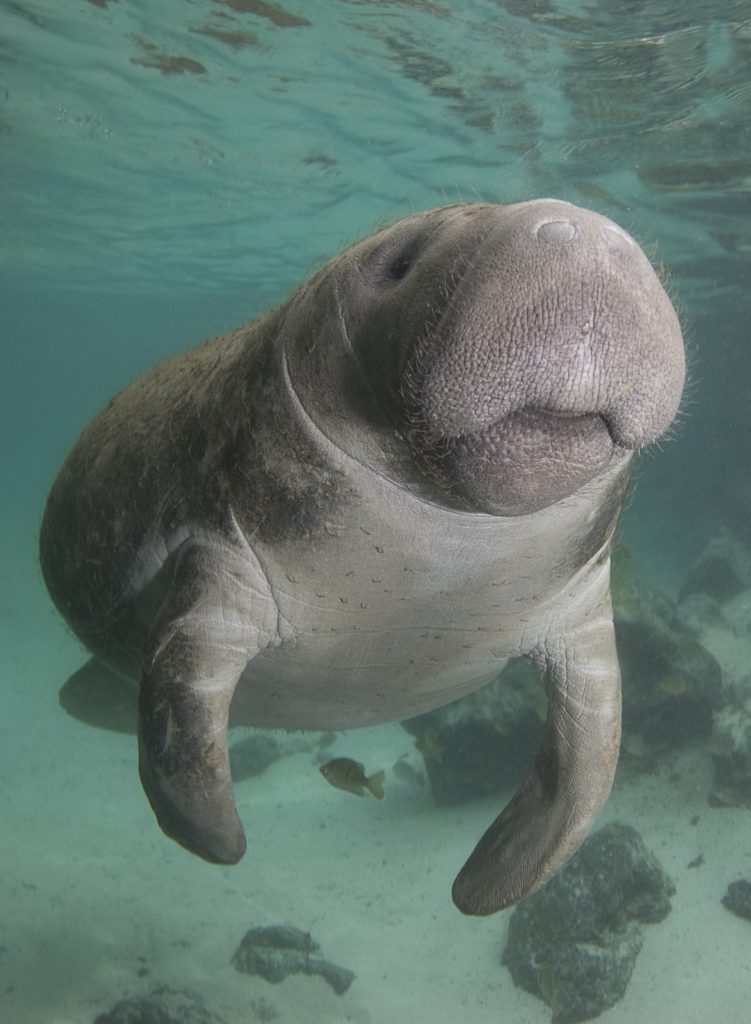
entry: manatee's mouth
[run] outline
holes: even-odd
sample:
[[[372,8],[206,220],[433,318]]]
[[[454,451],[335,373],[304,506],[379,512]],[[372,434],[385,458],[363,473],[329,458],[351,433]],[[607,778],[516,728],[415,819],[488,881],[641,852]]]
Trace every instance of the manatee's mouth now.
[[[621,448],[630,446],[617,436],[617,428],[611,417],[607,416],[602,413],[575,413],[557,409],[533,409],[529,412],[537,413],[542,417],[551,421],[559,420],[572,421],[578,421],[592,429],[598,430],[601,426],[607,431],[613,443]]]
[[[498,515],[520,515],[538,511],[570,495],[606,470],[615,455],[630,455],[619,436],[617,428],[608,417],[600,413],[579,413],[533,407],[526,407],[510,413],[478,431],[452,436],[437,436],[426,430],[410,437],[413,449],[424,460],[429,462],[433,477],[449,492],[476,510]]]
[[[502,433],[507,433],[525,425],[547,430],[550,435],[569,436],[583,442],[589,441],[604,444],[606,434],[613,447],[633,448],[626,438],[622,437],[616,424],[611,417],[601,412],[587,412],[571,411],[535,406],[527,406],[504,415],[479,431],[462,432],[446,439],[450,441],[472,438],[489,440]]]

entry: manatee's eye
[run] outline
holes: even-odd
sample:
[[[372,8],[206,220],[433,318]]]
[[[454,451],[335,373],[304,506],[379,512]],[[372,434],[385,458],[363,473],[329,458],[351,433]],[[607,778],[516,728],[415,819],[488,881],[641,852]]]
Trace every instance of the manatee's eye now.
[[[400,281],[407,275],[413,264],[414,260],[414,251],[407,251],[399,254],[386,268],[386,275],[390,281]]]
[[[389,233],[383,243],[373,250],[362,269],[368,275],[375,286],[388,288],[402,282],[415,267],[423,250],[423,238],[413,232],[403,231],[394,237],[393,233]]]

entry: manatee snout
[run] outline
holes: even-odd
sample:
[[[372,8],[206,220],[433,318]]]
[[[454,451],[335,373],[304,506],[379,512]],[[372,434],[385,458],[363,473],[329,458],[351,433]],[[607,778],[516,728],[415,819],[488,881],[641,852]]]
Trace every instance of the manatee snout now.
[[[414,418],[424,429],[414,436],[434,460],[438,451],[443,471],[473,506],[495,514],[515,515],[537,510],[573,492],[605,468],[615,447],[633,451],[654,442],[672,422],[680,401],[685,371],[683,342],[677,317],[655,271],[631,236],[607,218],[564,202],[544,199],[504,208],[489,208],[476,250],[466,264],[435,327],[421,335],[405,375]]]

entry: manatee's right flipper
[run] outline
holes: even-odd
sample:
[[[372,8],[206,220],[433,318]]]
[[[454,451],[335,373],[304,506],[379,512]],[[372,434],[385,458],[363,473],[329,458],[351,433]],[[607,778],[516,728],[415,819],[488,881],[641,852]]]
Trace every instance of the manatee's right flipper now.
[[[241,860],[247,845],[234,801],[227,743],[229,708],[238,679],[252,657],[269,641],[258,641],[263,631],[257,617],[267,612],[268,589],[262,576],[234,549],[220,542],[190,543],[179,554],[172,584],[155,623],[144,657],[139,703],[139,772],[144,789],[163,831],[189,850],[211,862],[229,864]]]

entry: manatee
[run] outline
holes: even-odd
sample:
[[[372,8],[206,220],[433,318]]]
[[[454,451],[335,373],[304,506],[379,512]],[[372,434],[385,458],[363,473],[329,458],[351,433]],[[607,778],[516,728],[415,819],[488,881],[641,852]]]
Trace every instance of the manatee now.
[[[453,884],[453,899],[462,912],[483,916],[511,905],[541,887],[576,851],[610,792],[620,740],[620,683],[609,588],[610,551],[636,453],[666,432],[679,407],[686,368],[680,326],[670,301],[643,251],[622,228],[596,213],[551,198],[510,205],[457,204],[410,216],[350,247],[320,269],[278,308],[246,326],[161,363],[118,394],[81,434],[51,490],[41,527],[40,562],[51,598],[76,635],[109,670],[138,684],[139,772],[162,831],[208,861],[231,865],[243,856],[247,842],[235,807],[227,746],[228,720],[272,728],[337,730],[408,718],[455,700],[495,678],[509,659],[524,656],[540,669],[549,705],[543,745],[515,796],[482,837]]]

